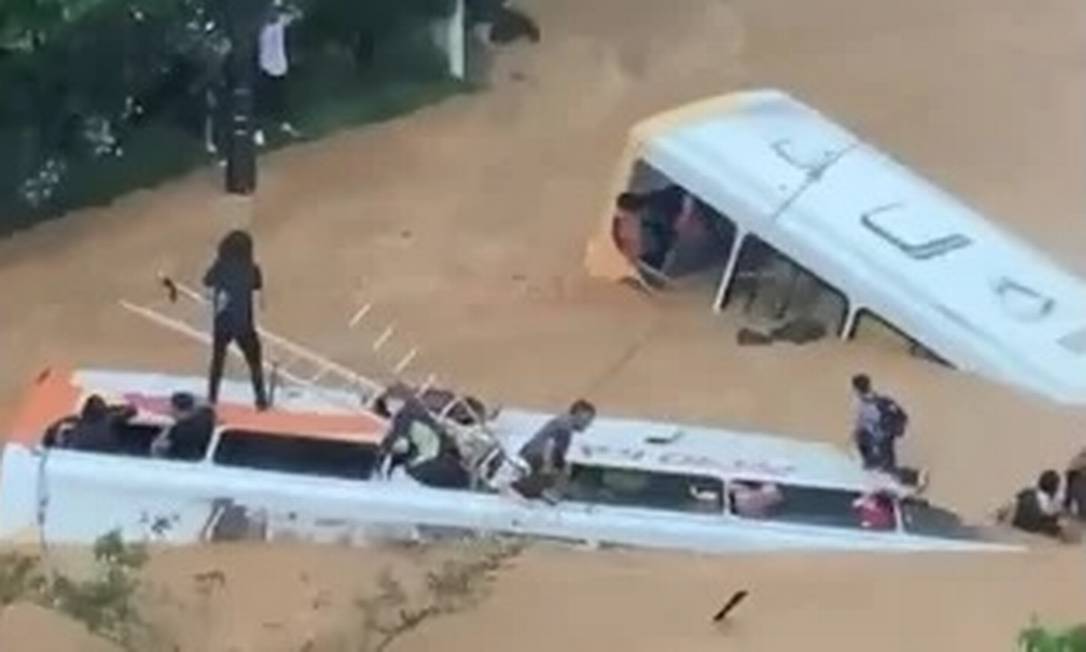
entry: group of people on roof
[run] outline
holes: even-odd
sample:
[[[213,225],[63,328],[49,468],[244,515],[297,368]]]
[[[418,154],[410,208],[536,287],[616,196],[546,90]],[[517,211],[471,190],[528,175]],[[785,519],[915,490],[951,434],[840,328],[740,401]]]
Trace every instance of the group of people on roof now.
[[[389,419],[389,427],[380,445],[379,460],[380,476],[388,478],[401,467],[409,477],[425,485],[442,488],[466,488],[472,481],[468,468],[474,462],[486,465],[489,459],[495,466],[479,471],[488,476],[498,476],[497,484],[515,491],[523,497],[553,499],[552,490],[561,483],[567,469],[566,456],[575,434],[589,428],[596,415],[595,407],[586,401],[578,400],[565,413],[550,420],[522,446],[515,458],[506,460],[499,456],[471,461],[465,459],[447,421],[464,426],[480,426],[487,417],[484,406],[475,398],[459,399],[448,393],[418,392],[404,385],[394,385],[376,403],[377,413]],[[446,415],[445,423],[434,415]]]
[[[184,392],[177,392],[170,397],[170,420],[150,442],[134,440],[128,436],[130,422],[137,416],[138,410],[132,405],[124,404],[110,405],[101,395],[93,394],[85,400],[79,414],[62,418],[47,429],[43,440],[44,446],[92,452],[146,454],[152,457],[189,460],[198,460],[204,457],[215,427],[215,414],[211,406],[198,403],[194,395]]]

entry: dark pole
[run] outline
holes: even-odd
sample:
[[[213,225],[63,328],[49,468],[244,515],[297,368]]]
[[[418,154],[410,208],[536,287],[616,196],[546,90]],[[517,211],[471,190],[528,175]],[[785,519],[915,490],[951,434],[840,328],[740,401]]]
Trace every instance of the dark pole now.
[[[263,17],[268,5],[267,0],[223,0],[227,6],[227,27],[231,44],[228,66],[228,95],[229,109],[227,155],[225,178],[226,192],[250,196],[256,189],[257,170],[255,145],[253,139],[254,81],[257,57],[257,40]]]

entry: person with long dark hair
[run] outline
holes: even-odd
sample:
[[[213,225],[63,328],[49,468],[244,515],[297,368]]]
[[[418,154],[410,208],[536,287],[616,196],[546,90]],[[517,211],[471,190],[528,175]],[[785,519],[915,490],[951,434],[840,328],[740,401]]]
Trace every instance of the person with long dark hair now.
[[[235,341],[243,353],[249,368],[255,397],[255,403],[258,410],[268,409],[263,377],[261,345],[254,323],[253,295],[263,290],[262,272],[254,260],[252,237],[247,231],[235,230],[227,234],[219,244],[217,257],[205,274],[203,283],[211,292],[214,317],[212,355],[209,375],[208,402],[213,405],[217,402],[227,347]]]

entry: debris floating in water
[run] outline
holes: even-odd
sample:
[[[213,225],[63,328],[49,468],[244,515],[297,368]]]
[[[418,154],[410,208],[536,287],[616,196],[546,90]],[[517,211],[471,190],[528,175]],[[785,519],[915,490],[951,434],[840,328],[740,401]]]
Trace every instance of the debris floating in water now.
[[[733,594],[729,600],[724,605],[713,617],[713,622],[716,623],[723,621],[732,610],[741,602],[746,598],[749,592],[746,590],[739,590]]]

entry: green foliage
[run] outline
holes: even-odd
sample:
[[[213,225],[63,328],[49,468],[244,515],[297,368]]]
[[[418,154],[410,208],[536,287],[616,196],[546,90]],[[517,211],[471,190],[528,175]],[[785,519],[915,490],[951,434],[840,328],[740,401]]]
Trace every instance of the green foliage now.
[[[40,571],[40,563],[38,558],[17,553],[8,553],[0,556],[0,608],[5,607],[27,596],[40,594],[45,588],[47,583],[45,578]]]
[[[230,47],[220,0],[0,0],[0,147],[5,160],[0,169],[0,234],[77,207],[108,201],[127,190],[153,184],[209,160],[202,143],[206,91],[222,89],[224,62]],[[430,20],[450,12],[453,0],[297,0],[304,18],[291,28],[292,110],[299,124],[321,134],[343,125],[387,117],[453,91],[426,31]]]
[[[149,557],[143,545],[126,544],[116,530],[96,540],[93,551],[96,564],[90,579],[77,580],[58,573],[48,578],[42,570],[39,558],[15,553],[0,556],[0,608],[20,600],[33,602],[61,612],[82,623],[93,633],[132,649],[139,635],[144,629],[135,601],[140,586],[139,573]]]
[[[1047,628],[1041,625],[1034,619],[1030,626],[1021,632],[1018,640],[1020,652],[1086,652],[1086,624],[1060,631]]]

